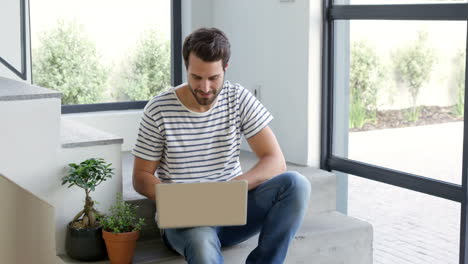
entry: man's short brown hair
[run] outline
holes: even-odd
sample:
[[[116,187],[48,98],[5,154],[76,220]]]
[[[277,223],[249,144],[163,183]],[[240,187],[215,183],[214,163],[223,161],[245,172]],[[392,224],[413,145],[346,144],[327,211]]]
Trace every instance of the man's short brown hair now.
[[[195,55],[201,59],[206,62],[212,62],[222,60],[223,69],[225,69],[228,63],[230,56],[230,44],[228,39],[226,35],[220,30],[216,28],[201,28],[196,30],[186,37],[184,41],[183,48],[183,56],[186,68],[188,68],[189,64],[189,56],[192,51]]]

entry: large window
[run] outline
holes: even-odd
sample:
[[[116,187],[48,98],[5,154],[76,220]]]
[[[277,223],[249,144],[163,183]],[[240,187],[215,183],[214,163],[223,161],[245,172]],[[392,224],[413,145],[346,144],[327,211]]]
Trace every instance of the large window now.
[[[180,27],[180,0],[176,1],[167,0],[161,1],[144,0],[132,1],[115,1],[109,0],[95,1],[89,0],[69,1],[45,0],[31,2],[30,10],[31,22],[32,70],[33,84],[60,91],[62,95],[62,112],[74,112],[142,108],[148,100],[172,86],[180,83]]]
[[[465,103],[468,5],[467,0],[406,0],[402,1],[384,0],[330,0],[324,2],[326,12],[324,24],[323,118],[321,168],[337,172],[339,185],[347,187],[340,190],[341,211],[370,222],[374,227],[374,263],[468,263],[466,232],[467,221],[468,131],[464,118],[466,111]]]

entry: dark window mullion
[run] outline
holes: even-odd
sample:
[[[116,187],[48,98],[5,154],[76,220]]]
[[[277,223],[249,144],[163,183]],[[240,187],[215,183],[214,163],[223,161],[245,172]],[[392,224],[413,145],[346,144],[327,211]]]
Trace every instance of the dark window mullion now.
[[[21,17],[21,22],[20,24],[21,30],[21,76],[20,76],[23,80],[27,80],[27,67],[26,62],[27,64],[26,55],[26,15],[25,11],[26,7],[25,4],[25,0],[21,0],[23,1],[20,1]]]
[[[172,22],[171,39],[171,85],[175,87],[181,84],[182,82],[182,38],[181,34],[182,30],[181,5],[181,0],[171,0],[171,18]]]
[[[139,109],[143,109],[145,105],[146,105],[148,101],[131,101],[127,102],[120,102],[106,103],[86,104],[66,105],[62,105],[61,108],[62,114],[76,113],[85,112],[110,111],[115,110],[122,110]]]
[[[413,5],[335,5],[329,9],[328,19],[337,20],[341,19],[380,20],[468,20],[468,4],[415,4]]]
[[[333,114],[333,55],[334,51],[333,47],[334,39],[333,24],[334,22],[330,20],[325,20],[323,28],[323,41],[322,72],[322,96],[321,98],[322,102],[321,106],[322,110],[321,119],[321,152],[320,169],[329,170],[328,163],[328,159],[331,155],[332,146],[333,124],[332,118]],[[331,4],[332,0],[329,0],[328,6],[324,3],[323,15],[326,15],[328,8]]]
[[[390,169],[343,158],[333,156],[328,159],[328,165],[331,170],[335,170],[354,175],[399,187],[431,195],[458,202],[461,202],[465,200],[465,193],[463,189],[460,185],[437,180],[417,175]]]

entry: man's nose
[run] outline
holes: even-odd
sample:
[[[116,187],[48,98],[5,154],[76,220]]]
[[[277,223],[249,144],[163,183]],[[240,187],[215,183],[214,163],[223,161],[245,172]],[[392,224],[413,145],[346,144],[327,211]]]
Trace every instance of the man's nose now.
[[[209,80],[202,80],[200,87],[201,91],[205,93],[209,92],[210,88],[210,84]]]

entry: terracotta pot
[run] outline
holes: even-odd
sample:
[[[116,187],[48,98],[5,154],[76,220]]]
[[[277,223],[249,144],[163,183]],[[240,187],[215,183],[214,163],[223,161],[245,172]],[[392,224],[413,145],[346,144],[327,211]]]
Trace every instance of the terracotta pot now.
[[[137,239],[139,238],[140,231],[136,231],[124,233],[115,233],[109,232],[102,230],[103,237],[106,245],[109,258],[111,264],[128,264],[132,263],[132,259],[133,257]]]

